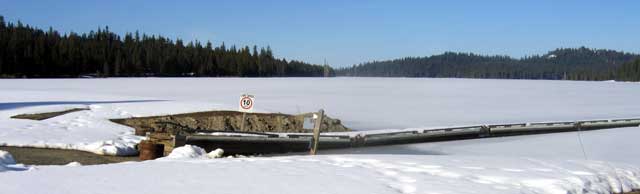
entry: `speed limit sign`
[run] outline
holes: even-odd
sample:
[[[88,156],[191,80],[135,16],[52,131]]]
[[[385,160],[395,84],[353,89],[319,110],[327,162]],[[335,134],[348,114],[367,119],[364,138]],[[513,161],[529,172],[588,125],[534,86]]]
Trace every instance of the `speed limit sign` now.
[[[246,94],[242,94],[239,101],[239,111],[242,112],[252,112],[255,102],[255,97],[252,95]]]

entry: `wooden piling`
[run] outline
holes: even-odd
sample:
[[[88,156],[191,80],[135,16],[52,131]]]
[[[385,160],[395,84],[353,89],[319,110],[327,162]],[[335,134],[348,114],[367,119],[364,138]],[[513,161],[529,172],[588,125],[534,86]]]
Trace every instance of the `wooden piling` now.
[[[316,115],[318,115],[317,116],[313,133],[313,138],[311,144],[310,154],[314,156],[317,152],[318,147],[319,143],[321,126],[322,126],[322,122],[324,115],[324,110],[322,109],[320,109]]]
[[[153,141],[152,141],[145,140],[140,142],[138,146],[140,154],[139,155],[140,160],[151,160],[165,156],[164,155],[164,144],[160,144]]]

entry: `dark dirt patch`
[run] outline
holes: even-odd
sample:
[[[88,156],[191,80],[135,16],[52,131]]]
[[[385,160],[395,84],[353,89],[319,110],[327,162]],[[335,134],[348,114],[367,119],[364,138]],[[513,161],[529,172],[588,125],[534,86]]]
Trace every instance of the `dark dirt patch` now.
[[[129,156],[125,157],[117,156],[107,156],[99,155],[88,152],[73,150],[50,149],[40,148],[28,148],[22,147],[0,146],[0,150],[8,151],[13,156],[17,163],[20,163],[30,165],[64,165],[74,161],[82,164],[83,165],[90,165],[114,163],[129,161],[138,161],[138,156]]]
[[[10,118],[21,119],[39,120],[43,120],[62,115],[73,112],[81,111],[85,110],[89,110],[90,109],[82,108],[74,108],[68,110],[53,112],[40,113],[30,114],[22,114],[13,116]]]
[[[129,118],[125,119],[112,119],[111,121],[132,127],[138,130],[143,130],[149,132],[162,132],[174,134],[179,131],[184,130],[184,127],[197,130],[224,131],[261,132],[287,132],[292,133],[311,132],[311,129],[303,129],[304,119],[304,115],[291,115],[279,113],[247,113],[245,120],[245,128],[241,130],[243,113],[234,111],[211,111],[207,112],[201,112],[161,116]],[[322,132],[337,132],[350,131],[350,129],[342,125],[340,120],[324,117],[321,129]]]

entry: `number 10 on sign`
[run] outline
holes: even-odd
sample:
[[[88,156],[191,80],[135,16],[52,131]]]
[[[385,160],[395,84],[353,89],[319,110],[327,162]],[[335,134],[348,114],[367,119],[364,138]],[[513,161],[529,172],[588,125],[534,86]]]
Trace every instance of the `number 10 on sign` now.
[[[246,94],[242,94],[239,101],[239,111],[242,112],[252,112],[255,104],[255,97],[252,95]]]

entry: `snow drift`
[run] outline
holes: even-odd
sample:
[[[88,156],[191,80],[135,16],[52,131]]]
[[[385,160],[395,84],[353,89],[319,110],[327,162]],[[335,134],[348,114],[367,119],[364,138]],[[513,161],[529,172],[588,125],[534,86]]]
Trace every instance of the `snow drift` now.
[[[0,150],[0,172],[11,171],[19,171],[28,169],[23,165],[17,164],[13,157],[10,153],[2,150]]]
[[[11,154],[5,151],[0,150],[0,172],[5,171],[7,171],[8,168],[6,166],[15,164],[15,160],[13,158]]]

